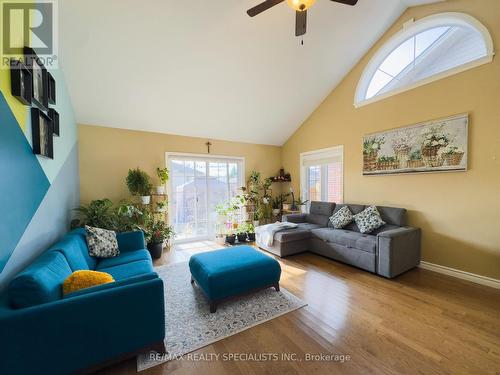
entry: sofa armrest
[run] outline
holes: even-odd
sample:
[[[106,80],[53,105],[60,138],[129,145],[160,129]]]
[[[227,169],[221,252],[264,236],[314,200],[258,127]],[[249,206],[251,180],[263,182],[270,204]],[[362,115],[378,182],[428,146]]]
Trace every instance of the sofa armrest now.
[[[126,252],[138,250],[146,248],[144,233],[141,231],[133,231],[127,232],[117,233],[117,239],[120,252]]]
[[[302,223],[306,222],[307,215],[305,214],[290,214],[288,215],[283,215],[282,220],[284,222],[298,223]]]
[[[163,281],[159,278],[153,279],[87,294],[18,310],[5,309],[0,311],[0,328],[2,335],[0,346],[2,357],[0,364],[0,373],[5,374],[60,374],[73,373],[148,347],[163,341],[165,334],[165,319]],[[26,359],[27,352],[30,358]]]
[[[421,253],[421,231],[419,228],[404,227],[383,232],[377,235],[377,273],[388,278],[392,278],[406,271],[415,267],[420,263]]]

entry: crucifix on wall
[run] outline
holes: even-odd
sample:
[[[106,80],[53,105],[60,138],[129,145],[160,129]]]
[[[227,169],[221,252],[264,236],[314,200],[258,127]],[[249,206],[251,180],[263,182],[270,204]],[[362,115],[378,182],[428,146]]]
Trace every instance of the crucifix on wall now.
[[[210,154],[210,148],[212,145],[213,144],[209,141],[208,140],[205,144],[207,147],[207,153]]]

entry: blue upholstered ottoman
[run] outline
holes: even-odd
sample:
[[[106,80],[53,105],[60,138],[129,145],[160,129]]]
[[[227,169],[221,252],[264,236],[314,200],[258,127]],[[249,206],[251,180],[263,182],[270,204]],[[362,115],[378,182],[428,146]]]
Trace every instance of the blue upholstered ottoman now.
[[[198,285],[210,302],[210,312],[215,312],[218,304],[228,299],[272,287],[279,291],[279,285],[281,270],[279,263],[274,259],[260,252],[249,246],[238,246],[194,255],[190,258],[189,265],[191,273],[191,282]]]

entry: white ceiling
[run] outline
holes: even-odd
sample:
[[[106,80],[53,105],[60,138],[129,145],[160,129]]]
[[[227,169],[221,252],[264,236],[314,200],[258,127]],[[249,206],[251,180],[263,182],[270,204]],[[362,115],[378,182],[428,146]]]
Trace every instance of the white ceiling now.
[[[360,0],[357,6],[351,7],[324,0],[318,0],[308,13],[308,31],[302,47],[294,34],[294,12],[283,3],[254,18],[247,17],[246,10],[261,0],[176,1],[170,0],[60,0],[61,60],[78,122],[86,124],[255,143],[282,145],[326,97],[373,44],[402,13],[409,6],[435,1],[431,0]]]

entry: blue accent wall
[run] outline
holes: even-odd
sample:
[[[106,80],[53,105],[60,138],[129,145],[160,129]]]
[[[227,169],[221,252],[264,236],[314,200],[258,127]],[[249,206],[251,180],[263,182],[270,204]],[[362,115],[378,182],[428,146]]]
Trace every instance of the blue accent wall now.
[[[0,94],[0,217],[0,271],[3,270],[7,261],[14,250],[49,188],[50,184],[42,168],[34,155],[31,147],[2,94]]]
[[[31,119],[28,106],[22,106],[10,95],[10,83],[2,85],[0,93],[0,291],[5,288],[11,279],[64,234],[69,228],[73,209],[79,205],[79,183],[77,126],[62,70],[51,70],[57,86],[57,105],[51,106],[57,110],[60,116],[60,137],[54,137],[54,160],[34,155],[32,149]]]

